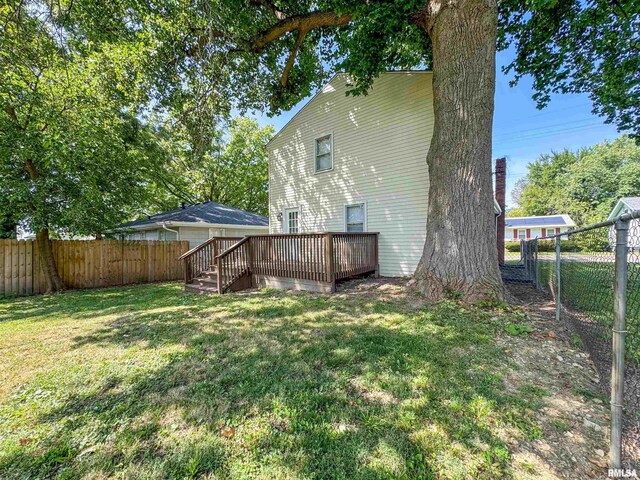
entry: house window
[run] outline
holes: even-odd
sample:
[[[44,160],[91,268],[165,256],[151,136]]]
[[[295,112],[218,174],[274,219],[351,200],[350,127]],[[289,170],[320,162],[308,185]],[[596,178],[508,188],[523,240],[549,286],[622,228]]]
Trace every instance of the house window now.
[[[327,171],[333,169],[333,155],[332,134],[315,139],[315,171],[318,172]]]
[[[366,228],[365,227],[366,209],[364,203],[358,203],[360,204],[345,205],[345,230],[348,232],[364,232]]]
[[[178,239],[177,236],[177,232],[162,229],[158,231],[158,239],[162,241],[173,241]]]
[[[555,235],[555,229],[553,228],[547,228],[546,231],[546,237],[550,237],[554,235]]]
[[[286,219],[285,228],[285,232],[291,234],[295,234],[299,233],[299,210],[296,208],[292,209],[285,209],[285,221]]]
[[[521,240],[526,240],[526,231],[524,230],[518,230],[518,239]]]

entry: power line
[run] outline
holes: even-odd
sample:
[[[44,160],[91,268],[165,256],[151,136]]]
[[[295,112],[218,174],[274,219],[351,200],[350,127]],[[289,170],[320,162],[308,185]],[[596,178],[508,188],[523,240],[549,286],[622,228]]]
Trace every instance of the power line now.
[[[579,126],[545,132],[540,132],[529,135],[519,135],[512,139],[502,140],[498,139],[495,143],[501,146],[517,143],[524,141],[534,140],[543,138],[552,137],[560,134],[571,133],[599,128],[607,127],[607,125],[602,124],[598,124]]]
[[[519,133],[535,133],[541,131],[551,131],[557,127],[561,127],[563,128],[568,126],[575,125],[584,124],[584,126],[597,125],[603,124],[599,121],[598,121],[592,117],[590,118],[586,118],[569,121],[565,121],[560,123],[550,124],[534,128],[521,129],[508,131],[502,131],[494,135],[494,138],[509,136],[515,135]]]

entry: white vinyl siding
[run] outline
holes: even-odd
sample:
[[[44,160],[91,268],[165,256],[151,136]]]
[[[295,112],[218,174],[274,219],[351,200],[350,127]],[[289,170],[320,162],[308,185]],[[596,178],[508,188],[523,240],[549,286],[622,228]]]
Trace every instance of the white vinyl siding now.
[[[366,198],[366,231],[380,232],[379,258],[381,274],[387,276],[407,276],[413,273],[424,248],[429,184],[426,157],[433,129],[432,76],[429,72],[406,73],[383,73],[374,83],[367,96],[344,96],[348,88],[345,75],[338,75],[292,119],[269,144],[270,232],[277,233],[283,231],[285,218],[278,222],[277,215],[292,205],[300,205],[300,232],[345,231],[345,207]],[[324,136],[332,132],[333,170],[315,176],[316,140]]]
[[[244,229],[240,226],[237,228],[231,228],[199,227],[179,227],[180,231],[180,239],[183,240],[189,241],[190,249],[204,242],[216,234],[215,236],[238,237],[243,237],[249,235],[256,235],[268,233],[268,227],[265,226],[264,229]]]

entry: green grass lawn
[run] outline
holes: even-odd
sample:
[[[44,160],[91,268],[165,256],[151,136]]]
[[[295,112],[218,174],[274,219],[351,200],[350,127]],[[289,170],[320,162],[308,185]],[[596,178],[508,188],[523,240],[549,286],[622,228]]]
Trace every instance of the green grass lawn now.
[[[432,308],[417,308],[410,300],[358,295],[327,296],[264,291],[249,295],[204,296],[184,295],[180,284],[163,284],[0,300],[0,478],[425,478],[500,478],[518,473],[509,442],[514,439],[533,439],[541,434],[534,411],[540,407],[542,390],[530,386],[509,392],[502,379],[508,367],[504,352],[496,344],[496,332],[503,332],[509,313],[465,308],[449,301]]]
[[[615,265],[612,261],[603,261],[603,254],[594,254],[584,253],[584,258],[578,261],[564,258],[561,264],[561,299],[563,304],[573,310],[584,314],[597,322],[602,328],[602,335],[610,340],[614,317],[614,287]],[[630,262],[628,266],[626,326],[627,333],[625,346],[628,360],[640,364],[640,264]],[[540,268],[541,284],[547,286],[555,281],[555,261],[540,261]],[[601,261],[587,261],[594,258]]]

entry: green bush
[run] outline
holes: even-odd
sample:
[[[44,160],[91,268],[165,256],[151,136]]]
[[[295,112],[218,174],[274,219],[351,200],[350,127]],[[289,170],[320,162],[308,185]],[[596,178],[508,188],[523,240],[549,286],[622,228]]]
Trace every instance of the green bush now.
[[[507,241],[509,242],[505,242],[505,247],[506,251],[511,252],[520,252],[520,242],[518,241]]]
[[[578,242],[571,240],[561,240],[561,251],[566,252],[578,252],[582,250],[581,246]],[[555,240],[542,240],[538,242],[538,252],[555,252]],[[511,252],[520,252],[520,241],[509,241],[505,243],[505,247],[506,251]]]

